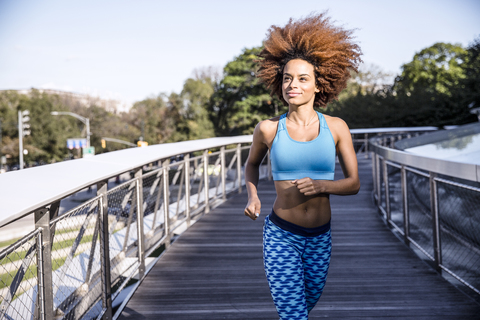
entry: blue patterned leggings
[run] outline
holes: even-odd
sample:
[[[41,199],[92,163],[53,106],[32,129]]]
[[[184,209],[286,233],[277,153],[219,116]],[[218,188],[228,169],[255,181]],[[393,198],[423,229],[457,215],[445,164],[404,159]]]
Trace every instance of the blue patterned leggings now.
[[[331,249],[331,233],[329,228],[325,233],[315,236],[308,236],[300,235],[284,230],[272,222],[270,216],[266,216],[263,233],[263,244],[264,266],[272,297],[281,320],[308,320],[308,314],[313,308],[321,296],[326,280],[330,261]]]

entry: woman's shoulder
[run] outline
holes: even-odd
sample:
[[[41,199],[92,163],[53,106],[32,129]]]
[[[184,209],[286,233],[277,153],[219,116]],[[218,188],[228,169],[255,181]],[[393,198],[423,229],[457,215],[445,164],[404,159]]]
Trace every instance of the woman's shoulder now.
[[[264,120],[259,122],[256,127],[254,132],[254,136],[258,136],[265,144],[270,145],[271,145],[271,143],[275,137],[278,125],[280,119],[280,115],[272,118]]]
[[[276,131],[278,126],[278,122],[279,122],[281,116],[277,116],[272,118],[261,121],[257,124],[257,128],[261,131],[265,133],[267,133],[273,130],[275,133]]]
[[[325,119],[325,120],[330,131],[331,132],[335,142],[336,145],[341,138],[342,137],[346,137],[346,136],[350,137],[350,131],[348,126],[346,122],[342,119],[337,117],[333,117],[328,115],[324,115]]]
[[[338,117],[328,116],[330,115],[323,114],[323,115],[328,126],[332,131],[332,129],[337,130],[343,130],[347,129],[348,131],[348,126],[346,122],[342,119]]]

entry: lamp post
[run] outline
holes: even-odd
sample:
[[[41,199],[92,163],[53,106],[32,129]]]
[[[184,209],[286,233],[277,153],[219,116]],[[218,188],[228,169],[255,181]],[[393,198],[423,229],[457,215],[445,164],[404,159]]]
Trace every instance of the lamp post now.
[[[90,146],[90,130],[89,119],[81,116],[77,114],[70,112],[61,112],[53,111],[52,110],[51,115],[68,115],[72,116],[76,118],[84,123],[86,127],[87,145],[86,145],[88,149]]]
[[[30,135],[30,126],[29,122],[30,118],[28,109],[23,111],[18,111],[18,122],[19,144],[19,168],[20,170],[24,168],[23,158],[24,152],[26,152],[27,151],[23,149],[23,140],[24,136],[29,135]]]

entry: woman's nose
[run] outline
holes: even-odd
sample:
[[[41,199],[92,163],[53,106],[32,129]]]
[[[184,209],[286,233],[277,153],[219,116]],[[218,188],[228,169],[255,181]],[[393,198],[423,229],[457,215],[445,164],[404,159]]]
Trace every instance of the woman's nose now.
[[[296,79],[292,79],[290,83],[290,87],[295,88],[297,88],[298,84],[298,81]]]

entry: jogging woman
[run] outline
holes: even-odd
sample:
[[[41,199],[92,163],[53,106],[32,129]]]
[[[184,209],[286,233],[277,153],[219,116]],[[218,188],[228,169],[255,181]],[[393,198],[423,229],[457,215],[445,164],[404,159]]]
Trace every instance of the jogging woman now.
[[[248,201],[244,214],[255,221],[261,213],[261,202],[257,194],[259,166],[266,153],[270,151],[273,178],[277,195],[273,208],[264,221],[263,240],[264,266],[272,297],[280,319],[308,319],[308,315],[319,299],[323,291],[329,266],[332,245],[330,228],[331,212],[329,195],[355,195],[360,189],[357,161],[348,126],[343,120],[317,112],[314,108],[323,108],[345,88],[351,72],[356,71],[360,60],[360,48],[351,40],[351,31],[334,26],[323,13],[295,21],[291,19],[285,27],[272,26],[268,31],[263,50],[260,55],[258,76],[274,94],[288,106],[288,113],[260,122],[255,128],[245,172],[248,195]],[[343,179],[334,180],[334,172],[337,156],[344,175]]]

